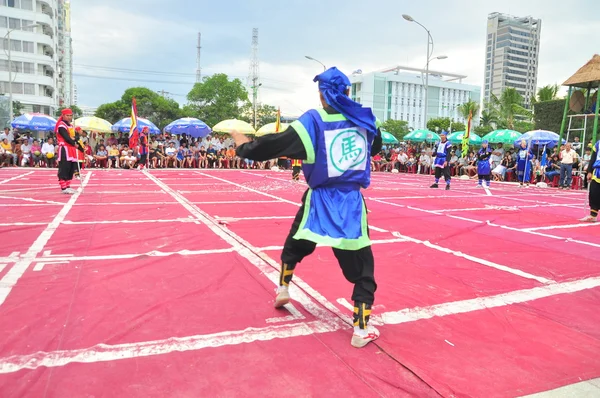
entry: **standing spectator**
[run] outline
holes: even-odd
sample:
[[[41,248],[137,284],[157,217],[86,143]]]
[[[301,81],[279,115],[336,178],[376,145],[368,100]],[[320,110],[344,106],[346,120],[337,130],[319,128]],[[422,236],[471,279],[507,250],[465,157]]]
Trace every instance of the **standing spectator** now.
[[[571,144],[567,143],[564,150],[560,153],[561,165],[560,170],[559,185],[559,189],[570,189],[572,177],[572,172],[573,164],[578,156],[575,151],[571,149]]]

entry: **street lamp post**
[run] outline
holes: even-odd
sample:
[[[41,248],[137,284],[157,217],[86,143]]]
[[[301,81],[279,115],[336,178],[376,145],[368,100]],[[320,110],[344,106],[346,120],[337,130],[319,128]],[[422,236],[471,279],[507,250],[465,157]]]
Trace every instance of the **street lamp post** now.
[[[448,56],[440,56],[432,58],[431,55],[433,52],[433,47],[434,45],[432,36],[429,30],[423,25],[417,21],[409,15],[403,13],[402,17],[409,22],[414,22],[420,26],[426,31],[428,35],[427,48],[427,58],[425,78],[425,88],[424,121],[425,128],[427,124],[428,104],[428,83],[429,67],[429,63],[434,59],[446,59]]]
[[[325,65],[320,61],[314,58],[309,56],[306,56],[304,57],[310,60],[314,61],[322,65],[324,69],[324,71],[327,69]]]
[[[8,52],[7,53],[8,58],[9,82],[9,123],[11,122],[14,116],[13,113],[13,99],[12,82],[13,84],[12,77],[12,67],[11,52],[11,48],[10,35],[12,31],[16,30],[16,28],[8,30],[7,34],[4,37],[7,41]],[[33,24],[31,25],[26,25],[20,29],[23,30],[30,28],[39,26],[41,24]]]

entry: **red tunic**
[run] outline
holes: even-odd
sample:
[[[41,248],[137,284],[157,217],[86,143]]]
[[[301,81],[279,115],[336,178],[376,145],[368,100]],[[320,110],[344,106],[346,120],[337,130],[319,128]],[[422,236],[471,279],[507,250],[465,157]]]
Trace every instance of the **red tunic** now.
[[[79,157],[77,148],[65,141],[63,137],[60,135],[59,130],[61,127],[65,129],[69,132],[69,135],[74,141],[75,137],[75,132],[73,126],[67,125],[64,121],[60,120],[57,124],[55,128],[55,133],[57,141],[59,147],[58,154],[58,160],[61,161],[62,159],[62,148],[65,148],[67,160],[73,162],[77,162]]]

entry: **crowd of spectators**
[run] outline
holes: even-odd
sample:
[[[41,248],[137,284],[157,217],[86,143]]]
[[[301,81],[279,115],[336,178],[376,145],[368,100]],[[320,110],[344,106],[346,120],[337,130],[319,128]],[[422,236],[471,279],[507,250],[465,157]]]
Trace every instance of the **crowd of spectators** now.
[[[150,136],[148,164],[148,168],[242,168],[269,169],[274,166],[282,168],[290,168],[290,162],[286,159],[273,159],[262,163],[237,157],[232,139],[227,136],[220,137],[210,136],[200,139],[188,137],[184,134],[180,136],[160,134]],[[591,156],[590,147],[582,151],[582,145],[576,137],[574,142],[554,149],[548,149],[545,165],[541,163],[541,148],[534,148],[534,157],[531,163],[532,179],[536,182],[544,182],[567,189],[572,187],[573,176],[580,176],[587,167]],[[29,132],[17,136],[7,128],[0,135],[0,166],[56,167],[57,147],[53,135],[47,135],[43,141],[33,138]],[[137,167],[139,157],[137,148],[130,148],[128,134],[100,134],[83,132],[82,140],[85,146],[85,168],[115,168],[132,169]],[[421,174],[431,174],[434,158],[434,145],[425,143],[413,143],[409,142],[395,145],[384,145],[380,153],[371,158],[371,167],[373,171],[393,171]],[[502,144],[492,145],[492,176],[495,181],[516,181],[516,153],[513,147],[506,147]],[[467,156],[463,156],[459,147],[454,145],[450,162],[452,176],[477,177],[477,166],[476,149],[469,150]],[[586,178],[578,180],[584,188],[587,183]]]

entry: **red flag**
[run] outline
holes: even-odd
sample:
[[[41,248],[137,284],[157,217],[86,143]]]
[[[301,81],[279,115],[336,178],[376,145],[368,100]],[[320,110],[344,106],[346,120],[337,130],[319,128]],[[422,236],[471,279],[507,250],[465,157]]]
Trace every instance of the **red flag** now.
[[[131,122],[131,126],[129,134],[129,148],[135,148],[138,144],[139,136],[137,116],[137,109],[136,102],[135,98],[132,98],[132,105]]]

